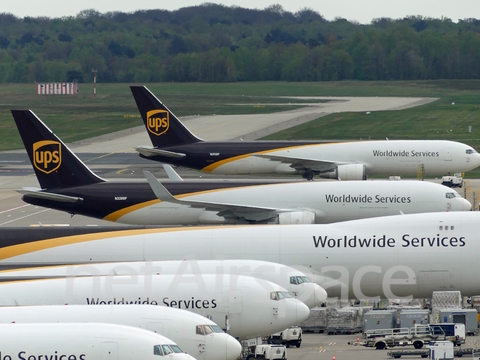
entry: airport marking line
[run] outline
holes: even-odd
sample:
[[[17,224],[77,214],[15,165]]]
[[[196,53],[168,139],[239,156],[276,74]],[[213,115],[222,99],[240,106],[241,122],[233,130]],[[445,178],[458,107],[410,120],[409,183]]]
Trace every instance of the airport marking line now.
[[[0,215],[1,214],[15,210],[28,206],[32,206],[30,204],[26,204],[24,205],[23,205],[13,208],[2,211],[0,211]]]
[[[30,214],[26,215],[22,217],[14,219],[1,223],[0,222],[0,226],[2,226],[16,221],[24,219],[28,217],[42,213],[48,211],[52,210],[50,209],[46,209]]]

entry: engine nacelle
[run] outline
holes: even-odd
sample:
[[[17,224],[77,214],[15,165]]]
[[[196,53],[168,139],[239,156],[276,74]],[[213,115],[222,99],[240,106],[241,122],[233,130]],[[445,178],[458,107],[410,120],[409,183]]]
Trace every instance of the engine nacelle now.
[[[366,173],[366,169],[365,165],[361,164],[349,164],[345,165],[341,165],[337,166],[335,170],[325,173],[320,173],[319,176],[323,178],[337,179],[342,180],[366,180],[367,178]]]
[[[280,213],[277,218],[278,222],[278,224],[314,224],[315,222],[315,213],[308,211],[300,211],[296,212],[290,212]]]

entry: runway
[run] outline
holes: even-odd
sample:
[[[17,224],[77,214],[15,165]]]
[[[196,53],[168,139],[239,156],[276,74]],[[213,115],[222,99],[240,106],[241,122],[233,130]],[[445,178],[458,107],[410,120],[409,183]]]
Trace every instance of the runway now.
[[[435,98],[384,98],[378,97],[364,98],[338,97],[332,98],[318,97],[319,100],[331,100],[326,103],[311,104],[307,107],[291,111],[262,115],[227,115],[193,116],[181,118],[185,125],[196,135],[206,140],[253,140],[334,112],[396,110],[417,106],[436,100]],[[21,195],[13,190],[25,187],[39,187],[31,165],[24,149],[14,151],[0,152],[0,226],[23,226],[56,224],[57,225],[116,225],[115,223],[83,217],[78,215],[72,217],[68,214],[26,204],[21,199]],[[133,148],[139,145],[152,145],[143,126],[133,128],[77,142],[68,145],[95,173],[106,179],[143,179],[142,169],[150,171],[160,180],[166,179],[166,175],[158,163],[140,158]],[[187,169],[178,169],[181,176],[187,179],[210,178],[216,176]],[[471,189],[478,191],[477,181],[472,181]],[[239,177],[228,176],[227,179]],[[473,191],[469,190],[470,197]]]

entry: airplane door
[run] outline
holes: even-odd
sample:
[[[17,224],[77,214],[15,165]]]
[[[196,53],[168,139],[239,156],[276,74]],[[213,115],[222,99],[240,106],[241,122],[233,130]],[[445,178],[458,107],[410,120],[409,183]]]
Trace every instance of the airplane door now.
[[[444,157],[444,161],[452,161],[452,157],[451,150],[448,148],[444,149],[442,149],[443,157]]]
[[[117,360],[118,358],[118,344],[115,342],[102,342],[101,345],[101,360]]]
[[[240,289],[230,289],[229,292],[229,313],[232,314],[238,314],[242,313],[243,308],[242,301],[242,294]]]

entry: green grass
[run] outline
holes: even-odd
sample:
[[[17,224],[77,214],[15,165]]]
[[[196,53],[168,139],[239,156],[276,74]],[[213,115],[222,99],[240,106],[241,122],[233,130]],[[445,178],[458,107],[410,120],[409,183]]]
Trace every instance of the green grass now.
[[[467,143],[473,146],[480,146],[478,142],[480,138],[480,109],[472,102],[462,102],[460,98],[449,97],[448,100],[444,98],[423,106],[397,111],[383,111],[373,112],[369,114],[356,112],[338,113],[321,117],[307,124],[300,125],[269,136],[264,138],[270,140],[319,139],[338,139],[353,140],[383,139],[387,138],[391,140],[400,139],[453,140]],[[473,131],[468,132],[469,125]],[[452,100],[455,100],[455,105],[452,105]]]
[[[439,101],[425,106],[399,111],[374,112],[368,115],[360,113],[345,113],[326,116],[308,124],[291,129],[268,138],[309,139],[385,139],[445,139],[462,141],[476,146],[480,135],[480,112],[477,107],[480,102],[480,81],[363,82],[349,81],[343,82],[291,83],[286,82],[200,83],[165,83],[145,84],[177,115],[212,114],[267,113],[297,108],[299,106],[285,106],[267,105],[263,107],[253,106],[259,103],[289,103],[291,99],[270,98],[273,96],[393,96],[440,97]],[[80,84],[78,95],[35,95],[35,84],[1,84],[0,90],[0,150],[23,148],[9,109],[31,109],[56,133],[67,143],[114,131],[141,125],[141,120],[137,118],[125,118],[124,115],[139,115],[128,84],[99,84],[97,86],[97,98],[93,99],[93,84]],[[472,125],[472,134],[467,133],[468,125]],[[239,104],[252,104],[245,106]]]

